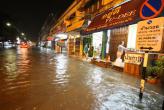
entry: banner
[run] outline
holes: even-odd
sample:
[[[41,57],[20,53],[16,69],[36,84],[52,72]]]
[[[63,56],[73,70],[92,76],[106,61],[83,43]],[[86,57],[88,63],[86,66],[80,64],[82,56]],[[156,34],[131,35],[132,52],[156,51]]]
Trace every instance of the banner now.
[[[82,34],[87,34],[98,31],[115,28],[123,26],[132,24],[137,22],[141,20],[153,18],[160,16],[161,12],[162,13],[164,6],[164,0],[132,0],[114,8],[108,10],[98,15],[93,19],[91,23],[86,29],[82,31]]]

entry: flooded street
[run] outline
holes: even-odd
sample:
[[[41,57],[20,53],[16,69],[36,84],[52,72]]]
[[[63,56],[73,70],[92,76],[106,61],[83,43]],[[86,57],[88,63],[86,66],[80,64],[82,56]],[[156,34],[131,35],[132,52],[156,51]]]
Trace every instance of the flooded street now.
[[[152,88],[150,91],[151,85],[146,85],[150,88],[146,88],[142,102],[140,102],[138,97],[139,91],[139,80],[131,76],[124,75],[113,70],[101,68],[91,64],[79,60],[74,58],[69,57],[64,54],[55,54],[52,50],[44,49],[28,49],[22,48],[20,49],[12,49],[0,50],[0,110],[161,110],[162,106],[162,102],[164,98],[162,94],[157,92],[161,89]]]

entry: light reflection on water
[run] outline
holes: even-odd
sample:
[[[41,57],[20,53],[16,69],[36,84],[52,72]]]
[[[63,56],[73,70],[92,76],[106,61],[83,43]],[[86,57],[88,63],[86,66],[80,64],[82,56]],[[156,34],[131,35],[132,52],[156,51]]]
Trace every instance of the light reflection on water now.
[[[142,103],[138,99],[138,93],[139,89],[135,85],[136,81],[125,76],[126,79],[124,80],[122,75],[107,69],[97,67],[88,63],[79,61],[73,58],[60,54],[54,54],[53,50],[47,49],[20,49],[14,50],[5,50],[0,52],[0,85],[0,106],[2,110],[160,110],[163,96],[153,91],[146,90]],[[129,83],[124,82],[129,80]]]
[[[144,92],[144,96],[142,101],[139,101],[139,96],[138,98],[139,90],[139,89],[130,85],[124,84],[123,81],[112,76],[113,77],[108,76],[108,78],[105,75],[110,73],[104,73],[102,70],[102,68],[96,68],[92,69],[90,68],[88,76],[86,78],[88,82],[87,81],[87,85],[91,88],[92,92],[91,92],[95,97],[95,106],[94,110],[161,110],[162,105],[161,104],[164,97],[161,95],[153,91],[150,91]],[[107,81],[103,81],[106,79],[104,78],[109,79]],[[112,75],[111,73],[110,75]]]
[[[54,56],[56,57],[54,58],[56,62],[55,66],[55,70],[56,70],[54,74],[55,74],[55,77],[53,81],[54,81],[53,84],[59,84],[61,86],[66,86],[67,83],[68,85],[69,78],[69,74],[67,72],[67,66],[66,66],[68,61],[67,60],[64,56],[65,55],[56,55],[58,56]]]
[[[16,63],[16,59],[15,52],[13,51],[8,51],[10,52],[6,53],[7,55],[3,58],[5,59],[1,59],[1,61],[7,63],[3,66],[1,66],[5,69],[2,71],[6,71],[3,73],[7,75],[7,76],[6,80],[10,80],[8,81],[13,80],[18,76],[18,75],[16,71],[17,69]]]
[[[30,60],[31,60],[28,55],[29,53],[27,52],[29,52],[27,48],[22,48],[18,49],[17,53],[19,54],[17,62],[17,65],[20,65],[17,67],[19,67],[17,72],[20,73],[26,73],[30,68]]]

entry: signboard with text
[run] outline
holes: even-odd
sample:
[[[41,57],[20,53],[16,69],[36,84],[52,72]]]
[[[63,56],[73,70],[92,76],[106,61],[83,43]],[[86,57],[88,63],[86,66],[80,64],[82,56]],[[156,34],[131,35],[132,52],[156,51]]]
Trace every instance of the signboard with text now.
[[[86,33],[91,32],[97,30],[101,30],[106,29],[119,27],[127,24],[130,24],[136,20],[139,14],[139,10],[138,6],[141,5],[142,1],[138,0],[133,0],[130,2],[128,2],[122,5],[116,7],[112,9],[106,11],[98,15],[93,19],[91,23],[87,28],[87,29],[83,31]]]
[[[138,54],[130,53],[126,53],[124,57],[124,62],[127,63],[139,65],[143,62],[144,56],[144,54]]]
[[[154,18],[156,19],[142,21],[138,23],[137,33],[136,48],[137,50],[152,51],[160,51],[162,47],[163,29],[164,31],[164,17],[159,17],[161,18]]]
[[[93,32],[98,31],[109,29],[111,29],[123,26],[132,24],[142,20],[150,19],[158,17],[163,15],[164,13],[164,0],[132,0],[127,2],[126,2],[118,6],[107,10],[102,13],[101,13],[94,17],[94,18],[91,23],[86,29],[82,31],[82,34],[88,34]]]

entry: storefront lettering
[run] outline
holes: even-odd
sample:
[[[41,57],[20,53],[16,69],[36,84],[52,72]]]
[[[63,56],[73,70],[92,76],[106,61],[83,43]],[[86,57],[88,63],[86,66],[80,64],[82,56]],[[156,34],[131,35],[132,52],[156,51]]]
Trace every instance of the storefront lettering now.
[[[110,12],[102,16],[102,20],[106,19],[110,19],[111,17],[112,16],[119,13],[121,8],[121,7],[121,6],[114,9]]]
[[[140,29],[143,30],[155,29],[159,29],[161,27],[158,25],[154,25],[156,26],[144,26]]]
[[[127,53],[126,55],[125,53],[124,61],[125,59],[125,63],[130,63],[139,65],[143,62],[144,56],[143,58],[143,54],[133,54]]]
[[[106,23],[111,22],[115,20],[119,20],[123,19],[134,16],[135,14],[136,16],[136,10],[131,10],[133,11],[129,11],[127,12],[114,17],[106,18],[106,22],[105,20]]]
[[[125,25],[126,22],[126,25],[131,24],[140,20],[143,20],[141,14],[145,16],[145,18],[148,14],[152,14],[150,12],[152,11],[150,7],[146,7],[148,6],[144,4],[146,3],[147,4],[149,0],[132,0],[130,1],[125,3],[120,6],[112,8],[107,8],[107,10],[102,13],[97,15],[93,20],[95,22],[91,22],[91,24],[86,28],[92,28],[91,31],[95,31],[95,30],[99,31],[104,29],[108,29],[115,28]],[[142,34],[153,32],[151,33],[160,32],[160,24],[159,26],[155,25],[153,27],[150,21],[149,24],[145,26],[139,28],[143,28],[139,30],[142,31],[137,33],[144,33]],[[154,0],[154,1],[150,3],[151,7],[155,5],[151,4],[154,3],[159,2],[163,5],[157,5],[163,7],[160,9],[163,9],[164,8],[163,4],[164,4],[163,0],[159,1]],[[158,16],[162,14],[163,16],[163,10],[157,10],[159,13],[158,12],[156,16],[150,16],[153,18]],[[85,31],[83,32],[89,33],[88,29],[87,31]],[[153,7],[153,9],[155,8],[159,9],[157,7]]]
[[[128,17],[133,16],[136,14],[136,10],[131,10],[133,11],[129,11],[125,13],[118,16],[117,19],[120,19]]]

